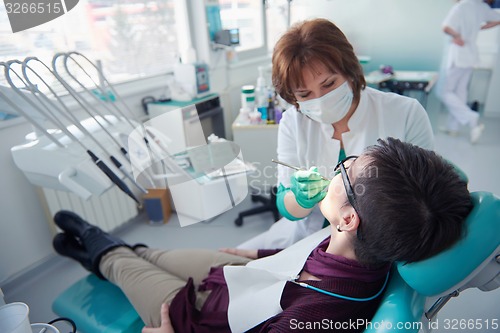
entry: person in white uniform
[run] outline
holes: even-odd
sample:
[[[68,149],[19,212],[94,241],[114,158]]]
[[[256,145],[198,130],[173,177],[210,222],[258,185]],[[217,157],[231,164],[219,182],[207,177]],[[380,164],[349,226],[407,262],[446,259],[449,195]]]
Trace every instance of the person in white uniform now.
[[[350,43],[338,27],[326,19],[313,19],[296,24],[281,37],[274,48],[272,80],[278,94],[293,106],[285,112],[279,126],[277,156],[278,160],[305,169],[297,172],[284,166],[278,165],[278,182],[277,205],[283,218],[278,221],[267,231],[239,245],[240,249],[284,248],[321,229],[324,224],[324,219],[316,204],[324,198],[328,184],[323,178],[331,179],[335,174],[333,167],[347,155],[358,155],[368,146],[375,144],[378,138],[394,137],[426,149],[434,149],[434,137],[428,116],[417,100],[403,96],[366,87],[363,71]]]
[[[470,126],[470,143],[477,143],[484,129],[484,124],[479,123],[479,114],[471,109],[467,104],[468,88],[474,67],[479,61],[476,39],[480,30],[494,27],[500,24],[500,14],[492,9],[482,0],[461,0],[451,8],[443,23],[443,31],[451,37],[446,64],[442,95],[442,100],[449,112],[447,124],[440,130],[451,135],[458,135],[461,126]]]

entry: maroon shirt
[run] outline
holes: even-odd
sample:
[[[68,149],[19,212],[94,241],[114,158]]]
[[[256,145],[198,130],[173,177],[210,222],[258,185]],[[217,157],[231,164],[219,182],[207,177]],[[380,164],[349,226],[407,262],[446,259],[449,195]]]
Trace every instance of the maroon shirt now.
[[[344,332],[362,332],[366,327],[356,324],[362,320],[369,321],[373,316],[380,302],[380,296],[373,300],[363,302],[346,300],[328,295],[287,282],[281,297],[282,312],[253,328],[248,332],[285,332],[295,330],[302,332],[329,331],[334,331],[340,326]],[[304,266],[304,270],[322,280],[320,281],[306,281],[310,285],[331,292],[355,298],[366,298],[375,295],[382,287],[389,269],[389,265],[376,269],[369,269],[352,260],[330,254],[325,252],[329,242],[329,236],[315,249],[311,253]],[[182,333],[195,332],[230,332],[227,315],[229,296],[223,273],[222,267],[212,268],[209,275],[200,286],[198,290],[212,290],[201,311],[195,309],[195,291],[191,278],[184,288],[180,290],[172,302],[170,309],[171,322],[176,332]],[[278,252],[279,250],[259,251],[259,257]],[[251,316],[252,308],[251,303],[248,310]]]

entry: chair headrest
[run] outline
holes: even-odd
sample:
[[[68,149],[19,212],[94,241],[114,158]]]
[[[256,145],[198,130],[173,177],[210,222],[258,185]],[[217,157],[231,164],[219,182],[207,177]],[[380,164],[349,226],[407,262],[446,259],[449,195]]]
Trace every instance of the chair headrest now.
[[[433,296],[445,294],[453,291],[464,285],[479,272],[482,267],[492,260],[492,256],[498,255],[495,251],[500,251],[500,199],[491,193],[487,192],[475,192],[471,194],[474,207],[466,220],[466,232],[464,237],[452,247],[426,260],[408,264],[398,263],[397,268],[402,278],[415,290],[419,293],[426,296]]]

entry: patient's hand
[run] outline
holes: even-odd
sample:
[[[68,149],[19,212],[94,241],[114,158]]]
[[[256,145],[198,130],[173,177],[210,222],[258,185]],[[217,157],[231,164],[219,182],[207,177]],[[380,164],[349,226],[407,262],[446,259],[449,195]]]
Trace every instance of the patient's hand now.
[[[240,256],[245,257],[251,259],[257,259],[258,257],[258,250],[254,250],[231,248],[222,248],[218,251],[226,253]]]
[[[161,325],[159,328],[145,327],[142,329],[142,333],[175,333],[170,321],[168,305],[164,303],[161,307]]]

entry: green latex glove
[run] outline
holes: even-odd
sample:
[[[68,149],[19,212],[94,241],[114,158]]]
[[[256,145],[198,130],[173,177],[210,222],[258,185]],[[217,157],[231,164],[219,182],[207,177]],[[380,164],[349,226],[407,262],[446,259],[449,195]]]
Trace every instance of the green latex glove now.
[[[278,189],[278,191],[276,195],[276,203],[278,210],[280,214],[281,215],[291,221],[295,221],[300,220],[304,217],[296,217],[289,213],[285,205],[285,197],[288,192],[290,192],[290,188],[285,188],[280,182]]]
[[[323,190],[329,185],[329,181],[324,180],[318,171],[317,167],[312,167],[308,170],[301,170],[294,173],[291,178],[291,190],[294,194],[297,202],[301,207],[308,209],[313,207],[326,196],[326,191]]]

